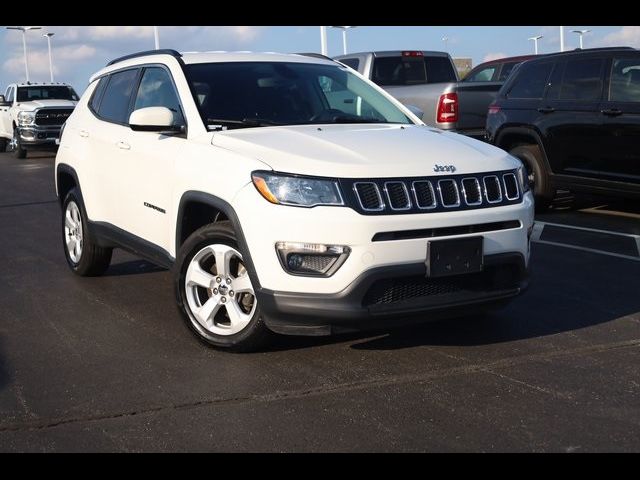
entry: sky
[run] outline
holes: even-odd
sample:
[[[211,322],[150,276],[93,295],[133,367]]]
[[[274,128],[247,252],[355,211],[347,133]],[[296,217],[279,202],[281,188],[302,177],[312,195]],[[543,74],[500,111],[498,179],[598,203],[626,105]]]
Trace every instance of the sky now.
[[[484,61],[502,57],[533,53],[533,42],[526,39],[539,35],[545,35],[538,43],[540,54],[560,51],[558,26],[411,26],[360,26],[348,31],[348,52],[391,49],[414,50],[445,50],[443,37],[447,37],[446,49],[454,57],[471,57],[474,66]],[[49,81],[49,69],[47,43],[44,33],[53,31],[52,44],[55,81],[70,83],[80,94],[85,90],[90,76],[113,58],[138,51],[154,49],[153,26],[43,26],[42,30],[27,31],[27,38],[30,81]],[[160,26],[159,31],[161,48],[172,48],[179,51],[236,50],[267,51],[288,53],[320,51],[320,28],[316,26],[216,26]],[[629,46],[640,48],[640,26],[565,26],[565,49],[572,49],[579,46],[578,36],[570,30],[587,29],[592,31],[584,35],[584,47]],[[8,84],[25,79],[22,32],[2,29],[0,35],[0,87],[3,93]],[[331,57],[342,54],[342,30],[328,28],[328,52]]]

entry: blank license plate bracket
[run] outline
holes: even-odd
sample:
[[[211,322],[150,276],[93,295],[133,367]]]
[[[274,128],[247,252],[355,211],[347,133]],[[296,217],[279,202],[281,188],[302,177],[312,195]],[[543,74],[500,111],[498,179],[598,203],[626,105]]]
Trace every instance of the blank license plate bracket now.
[[[432,241],[427,241],[426,274],[427,277],[440,277],[470,273],[474,273],[482,271],[483,265],[483,236],[455,239]]]

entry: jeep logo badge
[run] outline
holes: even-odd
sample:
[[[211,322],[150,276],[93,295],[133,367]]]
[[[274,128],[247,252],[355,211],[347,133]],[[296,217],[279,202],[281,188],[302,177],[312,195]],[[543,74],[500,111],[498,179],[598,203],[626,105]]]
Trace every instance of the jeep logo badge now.
[[[438,164],[434,165],[434,172],[449,172],[453,173],[457,170],[455,166],[451,165],[436,165]]]

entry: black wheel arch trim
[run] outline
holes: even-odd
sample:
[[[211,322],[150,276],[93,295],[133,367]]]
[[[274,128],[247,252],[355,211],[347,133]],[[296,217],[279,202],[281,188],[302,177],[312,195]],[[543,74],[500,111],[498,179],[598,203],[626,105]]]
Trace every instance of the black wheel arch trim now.
[[[182,223],[185,205],[189,202],[196,202],[208,205],[215,208],[223,213],[229,220],[232,224],[237,238],[238,245],[242,251],[248,273],[255,289],[260,288],[260,284],[256,269],[252,259],[250,251],[243,232],[239,218],[231,204],[220,198],[208,193],[190,190],[185,192],[180,199],[176,220],[176,226],[175,247],[176,255],[180,248],[182,235]]]
[[[499,130],[499,131],[496,135],[494,144],[500,148],[501,142],[505,135],[512,134],[527,136],[531,137],[539,147],[542,154],[544,165],[548,175],[552,176],[553,174],[540,133],[534,129],[525,127],[520,127],[508,126]]]
[[[60,173],[67,173],[73,177],[77,188],[80,193],[80,195],[82,198],[80,182],[77,173],[75,169],[67,164],[61,163],[57,165],[55,178],[56,194],[59,200],[61,206],[65,199],[60,196],[59,185],[59,181]]]

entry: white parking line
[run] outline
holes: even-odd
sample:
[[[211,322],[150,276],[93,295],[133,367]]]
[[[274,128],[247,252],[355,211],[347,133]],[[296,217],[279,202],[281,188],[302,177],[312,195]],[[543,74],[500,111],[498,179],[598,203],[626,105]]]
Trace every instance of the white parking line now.
[[[640,261],[640,235],[631,234],[619,232],[609,231],[569,225],[544,222],[535,222],[531,238],[531,241],[535,243],[557,246],[615,257],[636,261]],[[593,232],[617,236],[624,236],[635,240],[638,256],[633,256],[621,254],[595,249],[556,242],[540,240],[545,226],[549,226]]]

